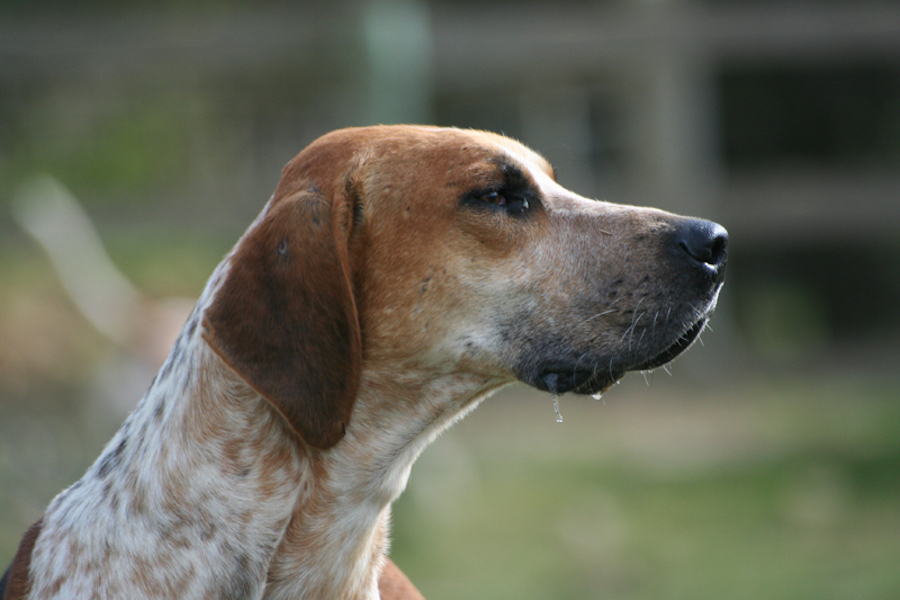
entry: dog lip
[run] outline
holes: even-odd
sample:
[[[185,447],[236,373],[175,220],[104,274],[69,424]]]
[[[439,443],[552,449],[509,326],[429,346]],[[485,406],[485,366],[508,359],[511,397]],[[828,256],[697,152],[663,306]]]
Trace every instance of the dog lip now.
[[[630,368],[629,370],[647,370],[656,368],[669,362],[688,349],[699,336],[706,325],[708,318],[704,317],[694,323],[685,333],[681,334],[675,342],[664,351],[649,360]]]
[[[552,362],[543,365],[528,382],[538,389],[556,394],[571,392],[578,394],[591,394],[602,393],[619,380],[629,371],[640,371],[652,369],[666,364],[688,349],[697,338],[705,326],[708,318],[703,316],[677,338],[675,342],[666,349],[648,360],[634,365],[624,366],[618,365],[613,361],[600,361],[600,364],[609,364],[607,369],[585,369],[573,368],[570,363]]]
[[[578,394],[591,394],[604,391],[624,376],[625,370],[617,367],[607,370],[579,369],[566,364],[560,364],[550,363],[542,367],[531,384],[541,390],[557,394],[563,394],[571,391]]]

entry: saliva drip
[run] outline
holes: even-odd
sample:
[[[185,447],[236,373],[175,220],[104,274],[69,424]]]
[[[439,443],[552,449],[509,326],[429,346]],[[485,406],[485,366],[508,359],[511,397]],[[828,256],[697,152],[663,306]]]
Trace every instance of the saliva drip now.
[[[554,411],[555,411],[557,423],[563,423],[563,418],[559,410],[558,395],[557,391],[558,387],[558,375],[554,373],[548,373],[542,377],[543,382],[546,386],[548,391],[552,394]]]
[[[558,396],[555,392],[553,395],[553,404],[554,410],[556,414],[556,422],[561,423],[564,421],[559,409]]]

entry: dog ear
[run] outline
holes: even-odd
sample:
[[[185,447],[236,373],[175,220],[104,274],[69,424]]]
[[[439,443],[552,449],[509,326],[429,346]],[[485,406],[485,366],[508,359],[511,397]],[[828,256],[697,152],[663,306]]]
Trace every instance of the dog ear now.
[[[351,281],[347,246],[346,215],[352,211],[341,201],[331,202],[314,188],[274,201],[266,214],[245,234],[232,255],[226,278],[205,315],[205,336],[212,349],[254,389],[269,401],[308,444],[319,449],[331,448],[344,436],[358,388],[361,358],[361,335]]]

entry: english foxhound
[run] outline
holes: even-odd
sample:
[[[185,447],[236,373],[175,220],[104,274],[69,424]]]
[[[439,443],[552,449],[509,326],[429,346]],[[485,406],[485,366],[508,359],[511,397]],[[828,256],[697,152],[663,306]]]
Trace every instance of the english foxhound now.
[[[116,598],[367,600],[422,598],[386,556],[390,506],[405,487],[412,463],[435,436],[499,388],[517,380],[554,393],[600,393],[628,372],[662,366],[688,347],[704,328],[723,282],[728,234],[719,225],[658,211],[584,199],[560,186],[546,160],[517,142],[485,132],[405,126],[339,130],[315,141],[287,165],[272,198],[213,275],[149,391],[83,478],[57,496],[25,537],[5,580],[5,600]]]

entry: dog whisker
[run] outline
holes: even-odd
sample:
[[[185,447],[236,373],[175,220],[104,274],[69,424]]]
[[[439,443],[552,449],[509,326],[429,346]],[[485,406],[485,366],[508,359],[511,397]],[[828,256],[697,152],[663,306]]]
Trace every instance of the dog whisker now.
[[[603,311],[583,321],[580,325],[583,325],[599,317],[609,314],[618,312],[618,309],[611,309],[609,310]]]

